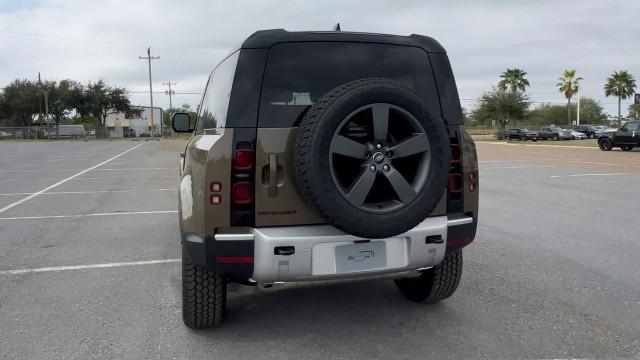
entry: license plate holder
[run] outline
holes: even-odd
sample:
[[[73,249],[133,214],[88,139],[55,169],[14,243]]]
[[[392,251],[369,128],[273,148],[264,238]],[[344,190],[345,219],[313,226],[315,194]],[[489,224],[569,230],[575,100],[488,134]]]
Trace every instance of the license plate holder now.
[[[385,241],[371,241],[369,242],[357,243],[345,245],[340,245],[335,247],[335,255],[336,269],[337,273],[346,273],[371,270],[385,268],[387,263],[386,254],[386,245]]]

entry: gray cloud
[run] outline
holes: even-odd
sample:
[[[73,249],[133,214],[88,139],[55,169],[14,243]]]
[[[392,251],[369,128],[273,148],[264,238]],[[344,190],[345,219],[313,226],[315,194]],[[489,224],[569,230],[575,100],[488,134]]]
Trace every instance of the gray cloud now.
[[[557,78],[565,68],[574,68],[585,78],[582,95],[597,98],[611,114],[616,111],[615,99],[604,98],[602,87],[605,80],[614,70],[627,69],[640,79],[640,24],[637,20],[640,4],[637,0],[585,2],[575,1],[378,1],[311,2],[307,1],[176,1],[164,0],[130,1],[42,0],[24,1],[10,0],[0,6],[0,84],[4,85],[15,78],[35,78],[39,71],[48,79],[71,78],[81,80],[94,80],[102,78],[131,90],[146,91],[148,86],[146,63],[137,57],[144,54],[147,46],[161,59],[153,62],[154,89],[162,90],[161,82],[178,81],[177,92],[201,92],[211,67],[230,50],[257,29],[284,28],[291,30],[327,30],[340,21],[344,30],[365,31],[401,34],[419,33],[435,37],[448,49],[463,99],[476,98],[498,81],[499,73],[507,67],[521,67],[527,71],[532,85],[529,92],[536,101],[564,102],[564,98],[554,87]],[[174,102],[196,104],[199,99],[197,95],[175,95]],[[147,104],[147,95],[134,93],[131,100],[137,104]],[[168,106],[168,97],[160,95],[154,100],[161,106]],[[462,105],[471,106],[471,100],[464,100]]]

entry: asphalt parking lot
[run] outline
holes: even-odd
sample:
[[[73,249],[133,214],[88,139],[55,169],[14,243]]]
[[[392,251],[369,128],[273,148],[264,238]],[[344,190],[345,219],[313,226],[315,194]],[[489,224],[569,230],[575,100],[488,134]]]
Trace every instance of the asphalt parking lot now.
[[[477,240],[465,250],[465,271],[459,291],[450,299],[432,307],[406,302],[390,281],[374,281],[309,288],[297,288],[261,293],[235,287],[231,288],[226,321],[219,329],[197,332],[188,330],[180,320],[180,275],[177,207],[178,145],[166,140],[145,142],[123,141],[104,142],[0,143],[0,357],[8,359],[194,359],[198,358],[259,359],[306,358],[312,359],[525,358],[637,358],[640,354],[640,194],[640,152],[602,152],[597,149],[479,143],[481,193],[480,220]]]

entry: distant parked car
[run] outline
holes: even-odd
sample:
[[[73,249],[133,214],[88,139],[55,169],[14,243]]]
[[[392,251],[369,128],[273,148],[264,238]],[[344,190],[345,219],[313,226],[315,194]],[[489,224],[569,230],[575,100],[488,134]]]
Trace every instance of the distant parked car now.
[[[96,129],[90,129],[89,134],[89,136],[96,136]]]
[[[588,137],[585,133],[574,130],[571,130],[571,136],[573,140],[578,140],[587,139]]]
[[[595,138],[598,131],[593,125],[579,125],[573,128],[573,130],[583,133],[589,138],[591,139]]]
[[[134,138],[136,137],[136,133],[135,129],[129,128],[123,132],[123,136],[126,138]]]
[[[547,140],[551,139],[552,140],[568,140],[572,139],[571,130],[564,129],[556,126],[544,126],[538,133],[538,139]]]
[[[635,147],[640,147],[640,121],[631,121],[626,124],[617,130],[606,132],[600,135],[598,139],[598,144],[601,150],[606,151],[610,151],[615,147],[619,147],[624,151],[630,151]]]
[[[13,138],[16,136],[12,133],[7,132],[3,131],[0,131],[0,139],[4,140]]]
[[[139,137],[150,137],[150,135],[148,131],[144,130],[140,132]]]
[[[528,140],[537,141],[539,135],[535,132],[531,132],[527,129],[526,128],[522,129],[518,128],[510,128],[512,129],[507,129],[505,132],[505,138],[508,140],[513,140],[515,139],[527,141]]]

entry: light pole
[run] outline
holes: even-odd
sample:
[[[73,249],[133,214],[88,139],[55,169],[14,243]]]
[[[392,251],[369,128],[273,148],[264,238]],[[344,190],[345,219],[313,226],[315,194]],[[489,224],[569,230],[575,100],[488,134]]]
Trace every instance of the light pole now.
[[[144,57],[139,56],[139,59],[148,60],[148,65],[149,85],[150,103],[151,123],[151,127],[155,127],[154,117],[153,100],[152,80],[151,63],[152,60],[160,59],[160,57],[151,56],[151,49],[149,46],[147,49],[147,55],[148,56]],[[162,133],[162,127],[161,125],[161,130],[160,130]],[[153,136],[153,133],[150,135]]]

